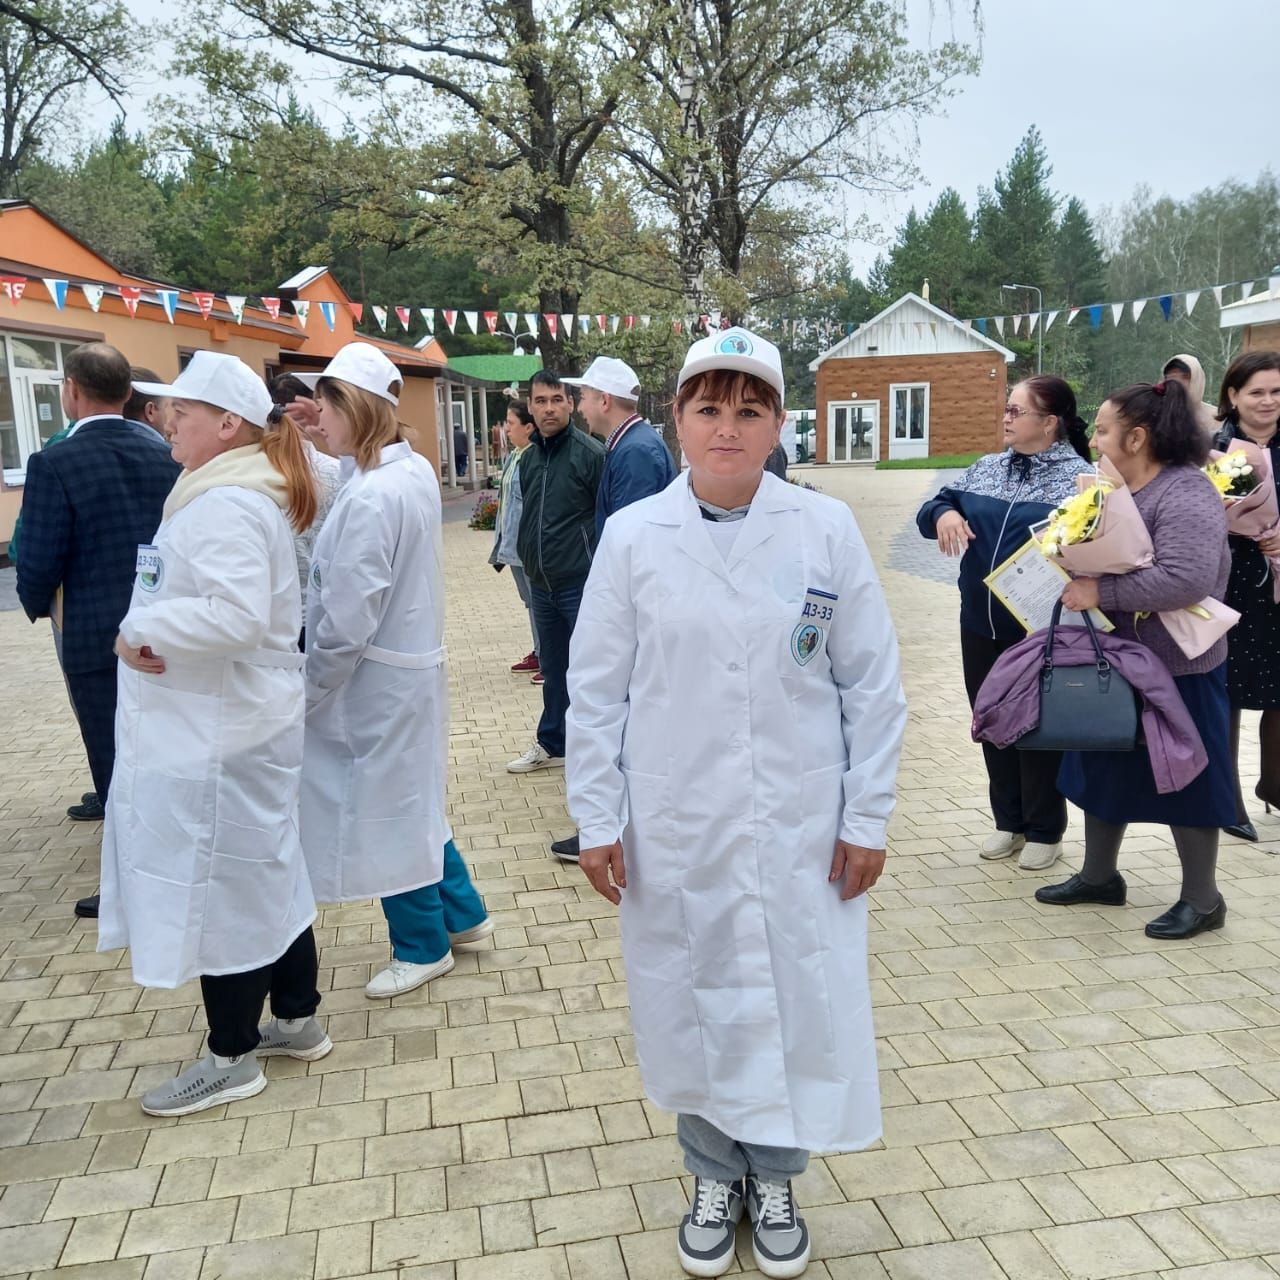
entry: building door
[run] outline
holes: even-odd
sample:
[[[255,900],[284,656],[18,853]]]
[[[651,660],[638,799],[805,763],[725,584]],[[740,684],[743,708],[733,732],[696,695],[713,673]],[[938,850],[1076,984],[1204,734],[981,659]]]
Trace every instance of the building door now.
[[[874,401],[829,402],[827,429],[827,461],[831,463],[876,462],[879,457],[879,403]]]

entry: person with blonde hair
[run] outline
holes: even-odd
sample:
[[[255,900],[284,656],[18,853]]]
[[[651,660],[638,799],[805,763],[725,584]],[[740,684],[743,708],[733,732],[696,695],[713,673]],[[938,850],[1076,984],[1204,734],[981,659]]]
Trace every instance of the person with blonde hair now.
[[[370,998],[388,998],[413,989],[454,968],[452,949],[486,938],[494,929],[452,838],[445,807],[448,719],[440,489],[436,472],[405,440],[396,413],[402,380],[394,364],[374,346],[356,342],[340,350],[316,381],[316,432],[341,461],[344,483],[316,542],[308,588],[306,681],[307,720],[302,789],[302,839],[317,898],[328,903],[380,897],[388,925],[394,960],[365,986]]]
[[[298,639],[301,608],[291,532],[307,528],[316,511],[316,493],[300,434],[290,421],[266,430],[272,402],[260,378],[236,357],[200,351],[174,382],[155,391],[170,399],[173,457],[184,468],[168,497],[154,543],[138,547],[133,597],[114,646],[118,659],[117,759],[105,817],[98,950],[130,946],[134,978],[145,987],[174,988],[199,976],[209,1029],[208,1054],[176,1079],[144,1093],[140,1103],[147,1114],[176,1117],[258,1094],[267,1084],[256,1058],[280,1053],[309,1061],[328,1054],[332,1043],[318,1023],[317,955],[312,927],[316,911],[299,838],[298,805],[305,699]],[[257,1024],[268,994],[275,1017],[263,1030]]]

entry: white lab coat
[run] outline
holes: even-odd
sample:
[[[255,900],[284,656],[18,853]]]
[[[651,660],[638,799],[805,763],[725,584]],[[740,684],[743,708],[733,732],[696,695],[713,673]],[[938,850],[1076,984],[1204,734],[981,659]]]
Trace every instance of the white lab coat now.
[[[443,850],[449,835],[445,804],[448,733],[448,690],[443,643],[444,609],[440,490],[435,473],[424,459],[403,442],[383,447],[379,465],[364,472],[343,459],[344,481],[316,544],[308,597],[306,678],[308,705],[302,791],[302,839],[317,900],[330,903],[391,895],[442,880]]]
[[[866,967],[867,896],[843,902],[828,877],[836,839],[883,849],[906,715],[894,632],[868,551],[847,506],[765,475],[726,559],[713,543],[684,474],[663,491],[610,517],[594,561],[572,640],[567,731],[567,797],[584,848],[624,842],[627,887],[622,891],[622,940],[640,1071],[649,1097],[665,1110],[701,1116],[737,1140],[826,1151],[862,1149],[881,1135],[877,1072]]]
[[[290,527],[274,500],[249,488],[222,486],[202,493],[160,524],[153,549],[140,549],[140,569],[121,632],[132,647],[148,646],[167,663],[163,675],[142,674],[120,663],[116,728],[117,756],[104,826],[98,950],[130,946],[135,981],[145,986],[172,988],[197,976],[245,972],[276,961],[317,915],[299,840],[298,799],[303,747],[304,687],[297,642],[302,612]]]

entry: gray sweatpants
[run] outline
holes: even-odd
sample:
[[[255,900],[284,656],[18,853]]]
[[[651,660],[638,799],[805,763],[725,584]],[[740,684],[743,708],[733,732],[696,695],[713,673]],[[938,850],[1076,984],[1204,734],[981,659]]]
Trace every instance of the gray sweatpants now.
[[[741,1180],[749,1173],[764,1181],[785,1182],[805,1173],[810,1153],[806,1150],[746,1143],[730,1138],[708,1121],[698,1116],[679,1114],[677,1126],[677,1137],[683,1150],[686,1167],[693,1175],[729,1183]]]

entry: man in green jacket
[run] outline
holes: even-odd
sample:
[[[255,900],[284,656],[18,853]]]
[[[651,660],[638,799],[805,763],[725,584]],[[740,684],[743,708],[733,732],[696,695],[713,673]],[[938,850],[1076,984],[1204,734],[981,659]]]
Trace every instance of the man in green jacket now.
[[[570,424],[573,407],[570,391],[557,375],[543,369],[531,380],[530,405],[537,430],[519,462],[519,479],[523,505],[517,541],[518,554],[530,584],[533,616],[539,638],[544,707],[534,743],[523,755],[507,763],[508,772],[523,773],[564,765],[565,717],[569,703],[567,680],[570,642],[596,543],[595,506],[606,455],[602,445]]]

